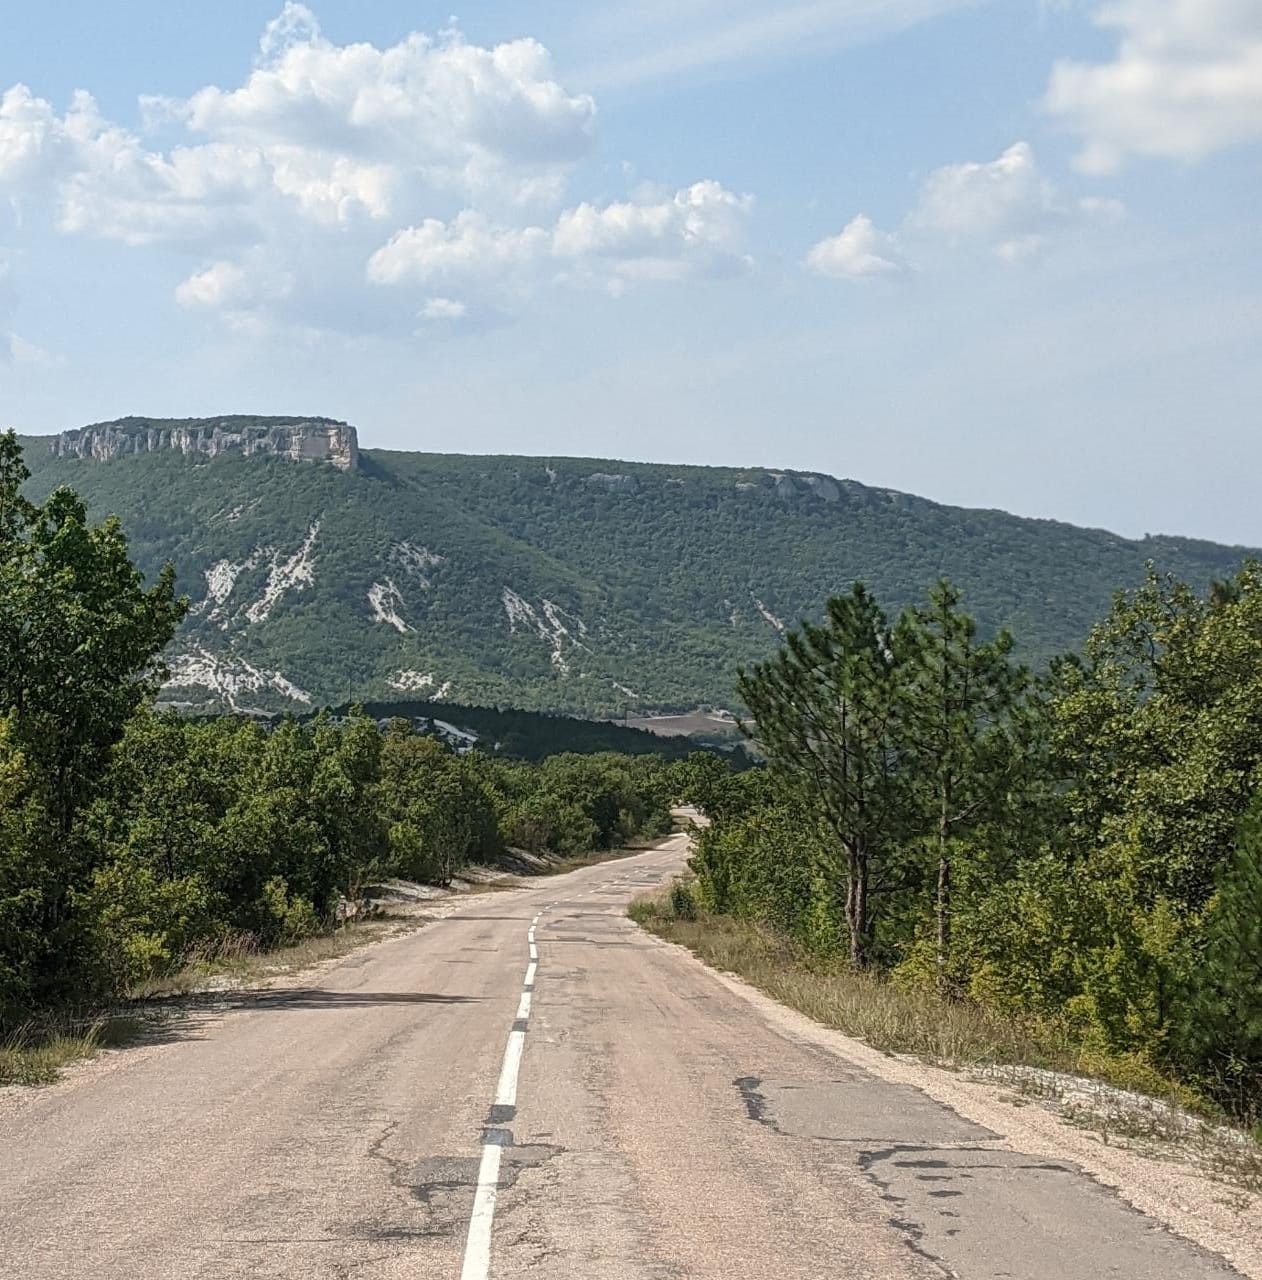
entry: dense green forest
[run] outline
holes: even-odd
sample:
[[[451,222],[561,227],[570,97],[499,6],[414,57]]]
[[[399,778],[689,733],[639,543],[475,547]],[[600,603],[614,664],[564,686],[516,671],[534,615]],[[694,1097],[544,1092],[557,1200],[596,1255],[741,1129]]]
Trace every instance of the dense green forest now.
[[[1117,587],[1140,583],[1148,559],[1199,588],[1239,567],[1242,550],[1175,538],[1133,539],[990,511],[969,511],[821,475],[570,459],[479,457],[366,450],[356,471],[229,453],[211,459],[166,451],[95,460],[51,455],[48,440],[27,440],[28,496],[39,502],[61,483],[80,491],[94,517],[121,515],[138,565],[151,579],[169,559],[192,605],[167,656],[175,681],[163,696],[188,707],[278,711],[405,697],[615,717],[626,711],[733,705],[732,671],[775,652],[782,627],[819,613],[830,594],[860,578],[894,608],[912,602],[928,583],[945,576],[962,587],[984,635],[1012,628],[1023,660],[1037,667],[1057,653],[1078,648]],[[181,425],[136,419],[118,425],[123,433]]]
[[[941,583],[925,602],[890,617],[861,584],[829,602],[822,621],[791,631],[778,655],[741,673],[741,691],[769,767],[734,776],[700,757],[691,765],[688,792],[712,818],[694,855],[695,885],[676,894],[676,911],[723,913],[766,924],[811,956],[881,975],[898,986],[935,988],[945,1002],[968,1002],[1061,1031],[1133,1080],[1175,1080],[1255,1125],[1262,1119],[1262,566],[1252,563],[1204,593],[1157,574],[1118,596],[1079,657],[1062,659],[1039,681],[1017,663],[1009,635],[982,639],[954,589]]]
[[[535,852],[583,853],[667,830],[674,781],[662,755],[556,754],[535,764],[474,751],[459,754],[398,718],[383,727],[365,714],[286,721],[270,728],[247,716],[194,720],[152,709],[162,675],[158,661],[187,609],[169,568],[144,585],[117,520],[94,526],[74,492],[60,488],[41,506],[20,496],[26,474],[15,439],[0,435],[0,1036],[45,1010],[120,994],[234,938],[265,948],[327,929],[376,877],[398,875],[445,884],[464,863],[492,859],[508,846]]]

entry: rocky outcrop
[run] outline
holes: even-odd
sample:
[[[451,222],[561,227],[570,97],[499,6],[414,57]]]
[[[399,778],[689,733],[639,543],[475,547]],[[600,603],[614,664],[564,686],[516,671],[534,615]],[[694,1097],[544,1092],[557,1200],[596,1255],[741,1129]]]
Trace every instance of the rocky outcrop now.
[[[843,493],[838,483],[830,477],[821,475],[810,475],[769,472],[752,481],[738,481],[735,485],[736,490],[744,492],[769,489],[779,498],[790,499],[802,494],[803,490],[830,503],[840,502]]]
[[[593,473],[585,478],[584,483],[589,486],[599,488],[611,493],[619,493],[634,494],[639,491],[639,484],[633,475],[623,474]]]
[[[279,420],[229,418],[180,420],[124,419],[63,432],[52,440],[51,451],[55,456],[108,460],[122,456],[170,450],[213,458],[227,452],[271,455],[290,461],[322,461],[350,472],[358,467],[357,433],[353,426],[328,420]]]
[[[838,485],[830,476],[809,475],[800,477],[802,482],[817,496],[829,502],[836,502],[841,500],[841,491]]]

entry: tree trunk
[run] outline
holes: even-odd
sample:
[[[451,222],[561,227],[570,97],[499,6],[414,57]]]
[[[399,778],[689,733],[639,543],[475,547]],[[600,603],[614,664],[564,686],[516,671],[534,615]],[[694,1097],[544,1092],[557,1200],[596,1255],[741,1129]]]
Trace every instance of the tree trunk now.
[[[860,846],[849,850],[849,882],[847,900],[847,921],[850,937],[850,960],[853,967],[863,970],[868,965],[870,947],[868,909],[868,868],[866,851]]]
[[[854,924],[854,910],[856,881],[855,860],[853,854],[848,851],[847,888],[845,907],[845,917],[848,934],[850,960],[853,966],[856,961],[856,952]]]
[[[936,983],[939,994],[944,998],[950,996],[948,969],[950,955],[951,933],[951,865],[948,840],[949,820],[949,793],[944,791],[941,803],[937,836],[939,858],[936,909]]]

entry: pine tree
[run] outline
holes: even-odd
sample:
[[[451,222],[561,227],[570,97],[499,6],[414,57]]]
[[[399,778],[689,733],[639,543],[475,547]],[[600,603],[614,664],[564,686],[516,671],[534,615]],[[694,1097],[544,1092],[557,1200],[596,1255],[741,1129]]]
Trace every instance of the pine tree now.
[[[1204,958],[1195,985],[1185,1035],[1210,1085],[1238,1115],[1262,1115],[1262,795],[1258,796],[1242,821],[1235,854],[1223,865],[1206,920]]]
[[[905,614],[899,628],[911,639],[903,646],[914,655],[907,691],[906,722],[913,753],[913,786],[936,863],[935,929],[935,971],[940,992],[950,994],[949,968],[953,915],[953,849],[961,838],[1003,815],[1013,787],[1028,759],[1019,732],[1019,709],[1029,689],[1028,673],[1011,661],[1012,638],[1003,631],[991,642],[978,642],[974,620],[959,609],[960,592],[943,579],[931,590],[928,605]]]
[[[829,600],[822,627],[806,622],[786,634],[784,646],[776,657],[740,673],[738,689],[754,720],[746,731],[757,740],[776,769],[810,811],[821,817],[840,854],[837,866],[823,869],[828,876],[844,878],[846,923],[851,963],[860,968],[870,963],[873,941],[873,899],[892,884],[901,847],[902,826],[910,812],[899,757],[902,746],[902,676],[907,658],[886,617],[864,585],[856,582],[848,595]]]

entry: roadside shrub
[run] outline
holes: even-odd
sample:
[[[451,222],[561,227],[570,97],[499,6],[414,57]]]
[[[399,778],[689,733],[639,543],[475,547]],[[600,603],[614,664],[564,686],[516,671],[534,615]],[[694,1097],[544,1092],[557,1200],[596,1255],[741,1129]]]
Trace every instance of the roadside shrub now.
[[[671,914],[677,919],[689,921],[697,920],[698,912],[697,901],[691,885],[682,881],[676,880],[671,887],[669,897],[669,903]]]

